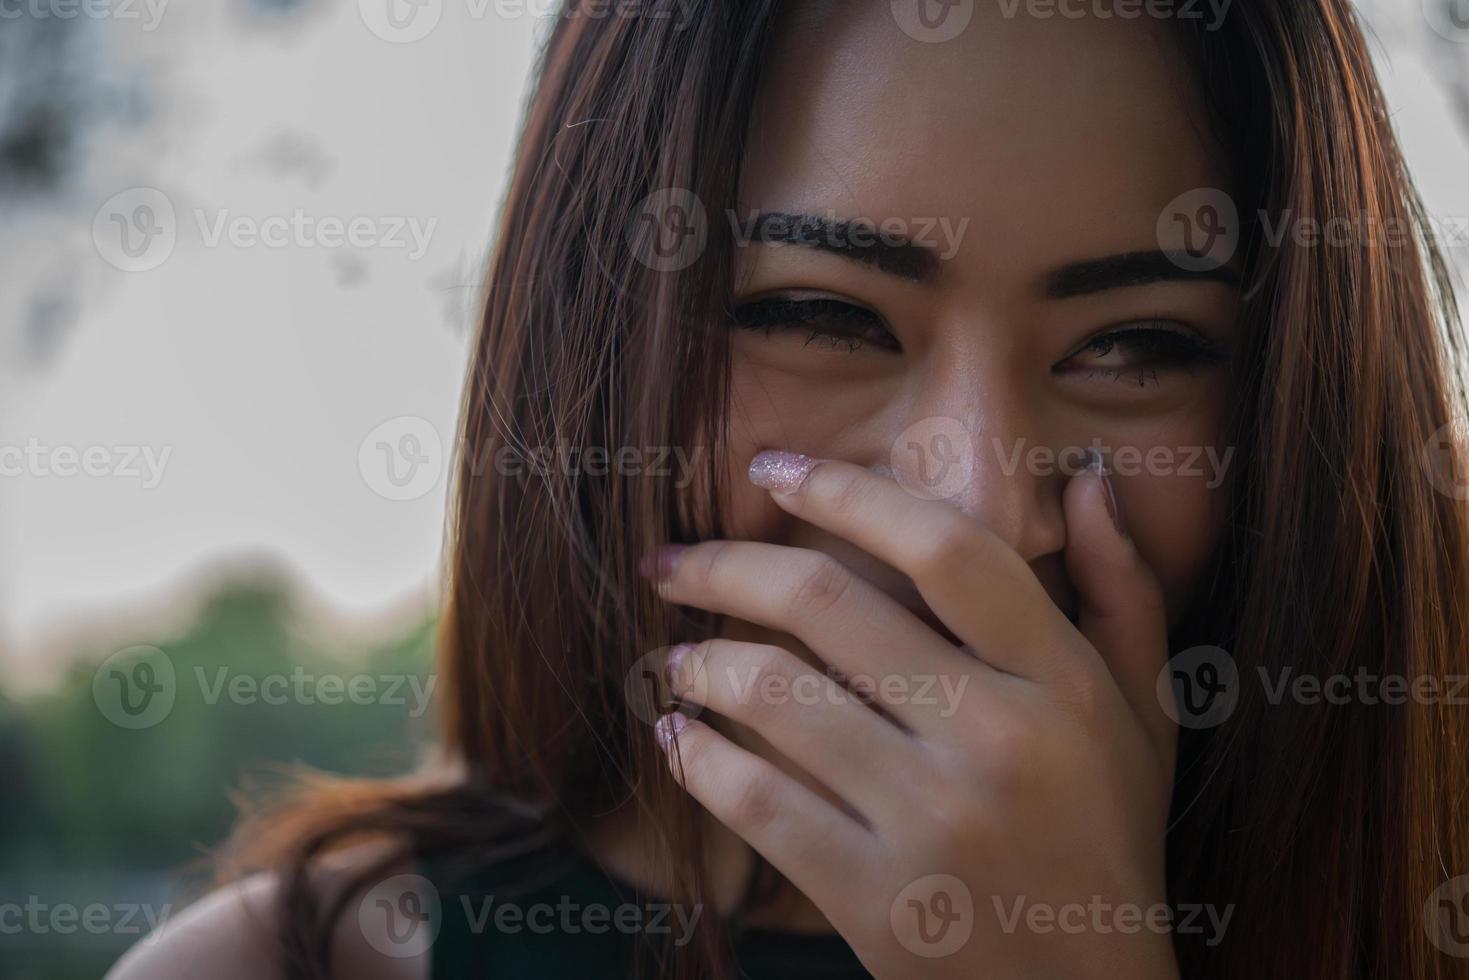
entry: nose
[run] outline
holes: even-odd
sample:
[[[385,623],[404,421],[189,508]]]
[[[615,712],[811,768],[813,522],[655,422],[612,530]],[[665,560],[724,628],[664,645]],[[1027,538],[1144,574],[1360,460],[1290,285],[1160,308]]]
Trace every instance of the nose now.
[[[1086,461],[1080,449],[1055,445],[1044,423],[1044,406],[1035,405],[1015,378],[979,376],[972,370],[945,369],[924,379],[891,424],[894,432],[889,460],[897,478],[908,490],[928,499],[943,500],[975,519],[1030,563],[1062,551],[1066,537],[1061,498],[1066,481]]]

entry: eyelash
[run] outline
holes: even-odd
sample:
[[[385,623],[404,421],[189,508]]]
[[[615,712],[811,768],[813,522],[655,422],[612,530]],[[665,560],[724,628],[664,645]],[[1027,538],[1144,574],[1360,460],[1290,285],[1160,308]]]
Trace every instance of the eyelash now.
[[[854,304],[830,298],[803,300],[777,297],[753,301],[736,307],[733,321],[739,329],[762,330],[767,336],[778,331],[808,330],[807,346],[819,341],[851,353],[870,343],[886,351],[901,353],[901,345],[875,313]],[[1220,363],[1226,358],[1216,344],[1198,335],[1169,327],[1170,321],[1160,318],[1150,318],[1096,335],[1053,367],[1054,373],[1065,373],[1065,364],[1088,352],[1101,357],[1111,353],[1119,344],[1149,358],[1143,364],[1087,369],[1085,377],[1143,386],[1150,380],[1156,382],[1159,369],[1188,369],[1204,364]]]
[[[1053,369],[1054,373],[1064,373],[1066,364],[1083,354],[1092,353],[1100,357],[1105,356],[1120,344],[1127,347],[1138,356],[1147,358],[1140,363],[1115,367],[1086,369],[1086,379],[1100,377],[1110,381],[1143,387],[1149,380],[1156,382],[1159,370],[1176,369],[1189,370],[1199,366],[1221,363],[1228,359],[1217,344],[1197,334],[1179,329],[1171,321],[1156,317],[1135,322],[1092,337]]]
[[[809,329],[806,346],[818,341],[827,342],[834,348],[845,343],[847,352],[855,352],[867,343],[892,352],[901,352],[901,345],[876,314],[860,306],[829,298],[802,300],[777,297],[749,302],[735,308],[734,324],[741,329],[762,330],[767,336],[777,331]]]

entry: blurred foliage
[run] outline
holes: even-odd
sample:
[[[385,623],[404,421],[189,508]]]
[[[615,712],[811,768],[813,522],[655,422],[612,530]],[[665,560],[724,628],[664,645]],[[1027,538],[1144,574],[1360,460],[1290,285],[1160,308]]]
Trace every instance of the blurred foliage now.
[[[387,775],[410,770],[433,731],[433,621],[427,620],[366,650],[325,650],[301,629],[289,587],[276,580],[258,579],[224,586],[207,597],[188,632],[172,641],[152,643],[170,658],[176,673],[176,699],[167,716],[151,727],[128,730],[111,722],[93,697],[93,674],[113,649],[79,652],[63,683],[43,694],[23,699],[0,697],[0,895],[0,978],[96,977],[140,936],[130,928],[60,930],[47,924],[56,906],[107,905],[112,921],[121,922],[127,905],[179,908],[206,878],[208,850],[229,834],[236,812],[230,795],[255,777],[299,763],[344,774]],[[324,678],[328,684],[357,684],[365,695],[326,704],[316,695]],[[269,677],[272,702],[258,695]],[[42,926],[35,926],[31,911],[39,906]]]

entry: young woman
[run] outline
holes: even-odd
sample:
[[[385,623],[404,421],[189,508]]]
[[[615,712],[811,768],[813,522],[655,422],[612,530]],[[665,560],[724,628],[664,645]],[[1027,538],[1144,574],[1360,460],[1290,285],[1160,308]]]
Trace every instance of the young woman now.
[[[119,966],[118,976],[833,977],[1440,978],[1469,976],[1465,707],[1449,695],[1465,671],[1466,529],[1451,426],[1463,413],[1453,304],[1348,0],[1242,0],[1227,6],[708,0],[692,5],[574,3],[549,37],[514,170],[467,388],[441,669],[445,763],[403,783],[322,782],[246,826],[231,869],[256,872],[207,899]],[[659,718],[642,680],[664,671],[680,709]],[[509,466],[538,453],[587,465]]]

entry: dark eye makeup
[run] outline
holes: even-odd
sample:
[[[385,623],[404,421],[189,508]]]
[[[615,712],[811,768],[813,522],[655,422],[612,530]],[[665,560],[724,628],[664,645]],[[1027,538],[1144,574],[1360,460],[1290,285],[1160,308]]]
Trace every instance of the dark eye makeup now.
[[[1079,348],[1051,369],[1057,374],[1083,373],[1087,379],[1097,378],[1141,387],[1151,381],[1156,381],[1159,372],[1172,369],[1189,370],[1225,362],[1228,356],[1220,345],[1177,322],[1159,318],[1151,318],[1123,325],[1091,337]]]
[[[734,324],[741,329],[762,330],[768,335],[776,332],[799,331],[808,333],[806,346],[818,345],[853,352],[868,344],[883,350],[901,353],[902,347],[877,314],[861,306],[829,297],[798,299],[783,297],[769,297],[738,305],[734,311]]]
[[[1178,322],[1156,317],[1122,325],[1096,334],[1052,368],[1053,373],[1141,386],[1157,379],[1160,371],[1185,370],[1223,362],[1228,358],[1221,346]],[[735,305],[732,323],[740,329],[764,332],[767,336],[779,333],[806,333],[805,345],[852,352],[869,346],[885,352],[902,353],[903,347],[878,314],[860,305],[830,297],[801,298],[777,296],[758,299]]]

